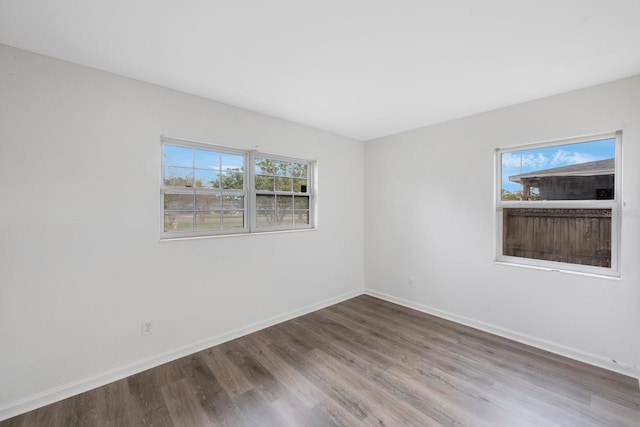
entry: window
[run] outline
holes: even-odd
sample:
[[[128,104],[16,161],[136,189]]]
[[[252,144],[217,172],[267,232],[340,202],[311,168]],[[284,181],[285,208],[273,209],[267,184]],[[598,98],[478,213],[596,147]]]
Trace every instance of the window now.
[[[621,187],[619,173],[621,132],[611,134],[539,144],[497,151],[497,245],[497,261],[556,269],[619,276],[618,254],[620,230],[619,216]]]
[[[314,162],[181,140],[162,138],[162,204],[163,208],[162,237],[169,238],[301,229],[313,228],[313,182]]]
[[[308,227],[310,223],[310,176],[311,164],[307,162],[290,161],[271,157],[255,156],[256,229],[283,228],[293,228]]]
[[[163,198],[164,212],[163,231],[167,234],[214,234],[231,230],[235,232],[247,230],[245,173],[246,153],[204,146],[167,141],[163,145]]]

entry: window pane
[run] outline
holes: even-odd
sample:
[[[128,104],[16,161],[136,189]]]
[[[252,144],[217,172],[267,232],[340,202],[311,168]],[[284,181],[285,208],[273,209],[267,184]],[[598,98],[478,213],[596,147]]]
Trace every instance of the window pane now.
[[[309,223],[309,211],[300,211],[296,210],[295,212],[294,219],[294,225],[308,225]]]
[[[280,177],[276,177],[276,191],[288,191],[288,192],[292,191],[292,179],[288,178]]]
[[[291,166],[291,176],[298,178],[306,178],[307,176],[307,164],[296,163],[292,163]]]
[[[602,140],[507,152],[501,153],[502,179],[501,200],[581,200],[614,199],[615,151],[615,138]]]
[[[163,164],[165,165],[182,166],[192,168],[193,166],[193,149],[174,146],[165,144],[164,149]]]
[[[228,172],[224,172],[222,180],[222,188],[227,189],[244,189],[243,182],[243,173]]]
[[[294,178],[293,181],[293,191],[295,192],[299,192],[306,193],[307,191],[307,181],[306,179],[302,179]]]
[[[220,170],[220,158],[219,153],[211,151],[205,150],[195,150],[195,167],[203,169],[209,169]]]
[[[219,188],[219,172],[209,170],[205,170],[195,169],[195,186],[199,188]]]
[[[275,209],[275,196],[271,195],[257,195],[256,198],[256,205],[257,209],[266,209],[271,210]]]
[[[221,201],[221,195],[217,194],[196,193],[196,210],[204,210],[208,211],[219,210],[222,208]]]
[[[309,209],[309,197],[307,196],[296,196],[295,199],[295,208],[296,210],[303,209]]]
[[[293,225],[293,212],[291,211],[278,211],[276,221],[277,219],[277,225],[285,226],[289,226]]]
[[[221,228],[221,212],[204,211],[202,212],[196,212],[196,229],[217,229]]]
[[[273,191],[274,189],[274,177],[261,175],[256,175],[255,178],[255,184],[256,190],[264,190]]]
[[[164,209],[169,210],[186,210],[193,209],[194,203],[194,194],[164,194]]]
[[[256,225],[264,231],[278,227],[287,228],[308,225],[310,220],[311,198],[310,178],[312,163],[302,160],[270,159],[268,154],[256,157],[252,164],[246,164],[249,152],[222,147],[210,146],[196,143],[178,142],[173,145],[163,138],[162,151],[162,175],[163,182],[162,195],[164,207],[163,226],[166,233],[185,231],[212,230],[201,234],[217,234],[215,230],[228,229],[248,230],[247,218],[255,219]],[[256,188],[248,188],[245,180],[253,182]],[[246,200],[250,193],[253,200]],[[251,213],[246,208],[251,207]]]
[[[279,196],[281,195],[277,196],[277,206],[279,210],[282,209],[286,209],[291,210],[293,207],[293,196]]]
[[[223,211],[223,228],[244,228],[244,211]]]
[[[221,154],[222,164],[222,170],[233,171],[237,171],[242,172],[244,169],[244,156],[240,155],[230,154]]]
[[[169,166],[164,166],[164,178],[165,186],[192,187],[193,185],[193,168],[188,168]]]
[[[256,219],[257,227],[269,227],[274,225],[275,211],[273,210],[258,210],[256,213]]]
[[[269,159],[259,158],[255,158],[255,174],[268,175],[274,176],[276,173],[278,165],[278,162]]]
[[[611,267],[611,209],[510,209],[504,209],[503,216],[503,255],[601,267]]]
[[[165,212],[164,219],[164,231],[193,231],[193,216],[195,214],[191,211],[179,212],[181,211],[173,211],[171,212]]]
[[[222,197],[223,209],[239,209],[244,210],[244,196],[240,195],[224,195]]]
[[[279,176],[290,176],[291,172],[290,163],[285,161],[278,161],[280,162],[276,162],[276,175]]]

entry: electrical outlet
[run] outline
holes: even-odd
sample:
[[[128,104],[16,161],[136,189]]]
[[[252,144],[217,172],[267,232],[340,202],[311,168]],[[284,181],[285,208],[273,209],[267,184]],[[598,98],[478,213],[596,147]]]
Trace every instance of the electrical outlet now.
[[[143,336],[150,335],[152,332],[152,327],[153,325],[151,320],[143,320],[142,323],[142,334]]]

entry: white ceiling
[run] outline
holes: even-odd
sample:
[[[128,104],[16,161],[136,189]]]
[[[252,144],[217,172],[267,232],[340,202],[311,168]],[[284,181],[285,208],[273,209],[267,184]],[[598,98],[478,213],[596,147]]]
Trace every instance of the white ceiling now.
[[[0,43],[6,44],[164,86],[362,140],[366,140],[640,73],[640,0],[226,0],[0,0]]]

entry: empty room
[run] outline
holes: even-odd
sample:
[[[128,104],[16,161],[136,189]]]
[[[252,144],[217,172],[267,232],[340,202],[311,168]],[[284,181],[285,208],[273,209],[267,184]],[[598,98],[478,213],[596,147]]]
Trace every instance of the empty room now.
[[[542,0],[534,2],[452,0],[342,1],[0,0],[0,426],[640,426],[640,2],[636,0]]]

